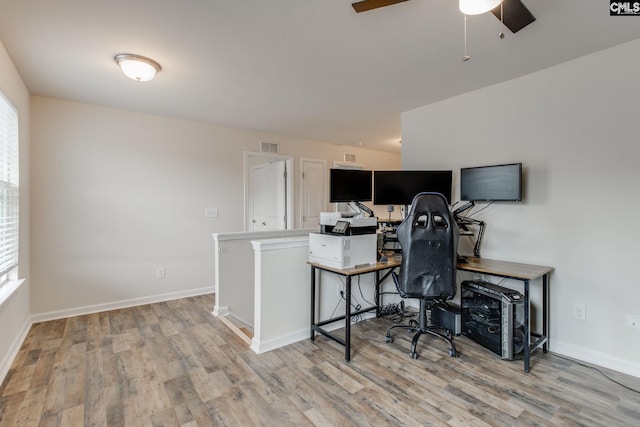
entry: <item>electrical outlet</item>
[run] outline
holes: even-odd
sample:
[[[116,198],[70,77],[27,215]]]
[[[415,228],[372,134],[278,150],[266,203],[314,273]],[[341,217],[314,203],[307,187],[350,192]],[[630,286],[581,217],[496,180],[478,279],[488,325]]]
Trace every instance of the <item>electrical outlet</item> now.
[[[639,315],[635,315],[627,314],[626,318],[626,322],[627,328],[631,331],[638,333],[640,333],[640,317]]]
[[[585,320],[586,318],[586,308],[584,304],[575,304],[574,307],[574,318],[580,320]]]
[[[164,279],[165,277],[165,268],[163,267],[158,267],[156,271],[156,278],[159,279]]]
[[[217,208],[205,208],[205,218],[218,218],[219,216],[219,209]]]

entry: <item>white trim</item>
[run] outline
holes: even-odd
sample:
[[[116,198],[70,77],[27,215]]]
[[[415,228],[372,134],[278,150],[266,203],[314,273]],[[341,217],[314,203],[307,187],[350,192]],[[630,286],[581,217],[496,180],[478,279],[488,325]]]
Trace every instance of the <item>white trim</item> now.
[[[9,280],[0,285],[0,307],[25,281],[23,278],[18,280]]]
[[[23,326],[21,333],[18,335],[12,344],[10,350],[0,364],[0,384],[4,382],[6,376],[19,351],[27,336],[33,323],[30,319],[28,319]]]
[[[220,317],[219,320],[227,327],[245,342],[246,344],[251,345],[251,338],[248,336],[237,326],[230,320],[225,317]]]
[[[572,358],[577,360],[596,365],[639,378],[640,378],[640,363],[615,357],[609,354],[596,351],[570,343],[558,341],[554,339],[550,350],[554,353]]]
[[[305,162],[321,163],[323,170],[322,193],[324,210],[328,205],[328,198],[327,194],[328,190],[328,182],[327,161],[325,160],[313,158],[302,157],[299,159],[298,174],[299,191],[298,198],[298,226],[302,227],[304,223],[303,215],[304,211],[303,205],[305,188],[303,179],[304,167]]]
[[[229,310],[228,306],[220,306],[216,304],[214,307],[212,314],[217,317],[224,317],[229,315]]]
[[[107,303],[92,305],[70,309],[42,313],[36,314],[31,317],[32,323],[36,323],[70,317],[96,313],[106,311],[162,302],[189,297],[213,293],[214,287],[205,287],[203,288],[168,293],[145,297],[136,298]]]
[[[252,338],[250,347],[256,354],[260,354],[266,352],[309,338],[309,328],[305,328],[295,332],[267,341],[259,341],[255,336]]]
[[[261,239],[266,239],[293,236],[298,236],[307,235],[311,232],[317,232],[318,228],[307,228],[305,229],[275,230],[271,231],[254,231],[234,232],[212,233],[214,240],[221,241],[243,240],[248,239],[254,240]]]

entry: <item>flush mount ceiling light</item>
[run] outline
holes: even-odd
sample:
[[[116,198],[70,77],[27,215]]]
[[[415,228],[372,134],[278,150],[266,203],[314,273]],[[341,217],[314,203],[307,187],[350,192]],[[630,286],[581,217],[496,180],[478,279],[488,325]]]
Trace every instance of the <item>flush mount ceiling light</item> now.
[[[161,70],[161,66],[155,61],[149,58],[143,56],[132,54],[119,54],[114,57],[114,61],[118,64],[125,75],[130,78],[137,81],[148,81],[154,78],[155,74]]]
[[[462,13],[466,15],[476,15],[485,13],[490,11],[496,7],[501,3],[501,0],[459,0],[459,8]]]

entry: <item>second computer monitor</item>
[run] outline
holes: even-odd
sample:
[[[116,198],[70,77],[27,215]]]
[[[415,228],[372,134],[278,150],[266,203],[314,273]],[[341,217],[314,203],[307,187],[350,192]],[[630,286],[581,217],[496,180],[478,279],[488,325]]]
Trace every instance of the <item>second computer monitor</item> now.
[[[374,171],[374,175],[373,179],[374,183],[373,202],[376,205],[410,205],[416,194],[423,192],[436,192],[441,194],[447,199],[447,203],[451,204],[452,186],[452,170],[395,170],[393,171]]]

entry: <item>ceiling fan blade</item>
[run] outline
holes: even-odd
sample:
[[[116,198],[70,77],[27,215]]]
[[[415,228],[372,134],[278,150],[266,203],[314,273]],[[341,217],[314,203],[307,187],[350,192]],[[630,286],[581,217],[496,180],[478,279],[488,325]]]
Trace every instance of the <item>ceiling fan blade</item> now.
[[[503,0],[502,5],[504,12],[504,25],[513,33],[515,33],[536,20],[536,19],[521,1],[522,0]],[[501,7],[498,6],[491,11],[499,20],[501,17]]]
[[[351,4],[356,12],[359,13],[374,9],[391,5],[402,2],[406,1],[408,0],[364,0]]]

